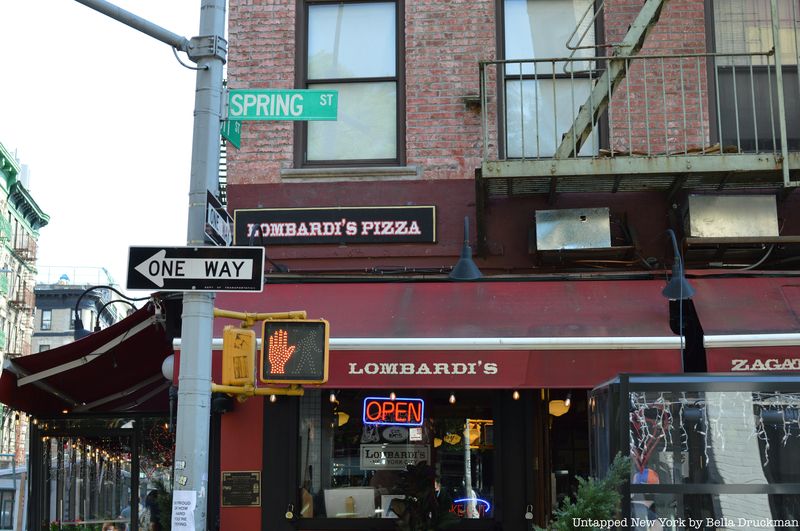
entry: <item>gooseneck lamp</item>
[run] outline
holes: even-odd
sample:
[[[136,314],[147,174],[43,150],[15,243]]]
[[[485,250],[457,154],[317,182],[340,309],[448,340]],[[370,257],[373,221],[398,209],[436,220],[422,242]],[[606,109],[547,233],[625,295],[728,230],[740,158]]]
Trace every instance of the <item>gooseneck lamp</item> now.
[[[80,303],[85,295],[93,291],[99,289],[106,289],[112,291],[124,299],[131,301],[140,301],[149,300],[151,297],[133,298],[129,297],[123,294],[114,287],[107,285],[95,285],[88,288],[79,296],[76,302],[73,315],[75,319],[74,326],[74,339],[77,340],[89,335],[93,332],[85,329],[80,313]]]
[[[694,288],[689,283],[685,277],[682,261],[674,232],[671,228],[666,231],[670,235],[674,251],[674,260],[672,268],[672,275],[669,281],[662,291],[663,296],[671,300],[686,300],[691,298],[695,292]]]
[[[450,280],[463,281],[476,280],[483,276],[472,258],[472,250],[469,244],[469,219],[466,215],[464,218],[464,240],[460,257],[457,263],[449,274]]]

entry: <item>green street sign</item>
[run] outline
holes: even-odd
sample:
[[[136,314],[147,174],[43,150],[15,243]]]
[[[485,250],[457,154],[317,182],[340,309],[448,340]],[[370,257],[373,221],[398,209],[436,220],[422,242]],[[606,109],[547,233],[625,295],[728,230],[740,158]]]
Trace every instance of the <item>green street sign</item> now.
[[[230,89],[228,99],[228,121],[257,120],[287,120],[296,121],[319,120],[337,120],[338,91],[334,90],[294,89]]]
[[[234,122],[227,120],[222,123],[221,133],[222,137],[230,142],[236,149],[240,149],[241,141],[241,123],[237,121]]]

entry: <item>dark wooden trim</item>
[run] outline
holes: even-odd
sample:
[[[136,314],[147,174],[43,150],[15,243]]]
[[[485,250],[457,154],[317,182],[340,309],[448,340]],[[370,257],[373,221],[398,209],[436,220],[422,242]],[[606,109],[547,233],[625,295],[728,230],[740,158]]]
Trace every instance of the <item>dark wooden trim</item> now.
[[[295,511],[299,511],[299,484],[300,472],[299,449],[300,445],[299,432],[299,400],[288,397],[282,397],[273,404],[265,398],[263,422],[261,529],[273,531],[295,531],[294,522],[285,518],[288,506],[293,505]]]
[[[324,160],[309,161],[307,155],[308,123],[304,121],[294,122],[293,156],[295,168],[322,167],[377,166],[405,166],[407,158],[406,154],[405,75],[405,0],[348,0],[344,3],[340,0],[302,0],[297,3],[296,14],[295,83],[297,87],[304,88],[311,84],[322,83],[343,83],[394,82],[396,87],[396,156],[390,159]],[[308,9],[310,5],[331,3],[336,4],[345,3],[354,4],[375,2],[393,2],[395,6],[396,39],[395,44],[395,76],[390,78],[315,79],[309,80],[307,67]]]

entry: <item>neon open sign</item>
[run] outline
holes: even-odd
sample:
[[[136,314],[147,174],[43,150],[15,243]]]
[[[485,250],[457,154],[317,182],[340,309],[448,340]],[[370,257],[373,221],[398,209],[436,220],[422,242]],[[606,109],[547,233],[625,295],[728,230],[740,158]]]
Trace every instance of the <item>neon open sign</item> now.
[[[417,398],[399,398],[392,399],[389,397],[365,397],[363,407],[363,416],[362,420],[364,424],[386,425],[418,426],[422,425],[424,416],[424,400]]]

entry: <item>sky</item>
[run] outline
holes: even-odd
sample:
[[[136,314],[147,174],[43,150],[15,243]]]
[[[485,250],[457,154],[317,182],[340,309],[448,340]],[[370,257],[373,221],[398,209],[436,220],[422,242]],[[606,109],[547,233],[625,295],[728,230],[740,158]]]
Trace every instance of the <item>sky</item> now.
[[[180,66],[169,46],[72,0],[0,0],[0,64],[3,70],[0,85],[0,143],[31,171],[30,191],[34,199],[51,220],[40,232],[37,266],[42,274],[60,275],[56,271],[79,272],[84,268],[106,268],[120,287],[126,284],[129,246],[184,246],[186,238],[195,83],[195,71]],[[189,39],[199,33],[200,0],[116,0],[111,3]],[[191,64],[183,53],[178,55],[185,63]]]

